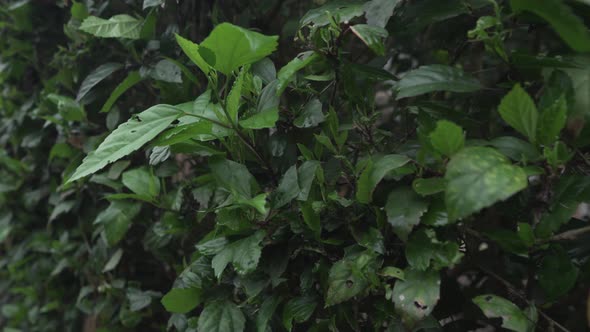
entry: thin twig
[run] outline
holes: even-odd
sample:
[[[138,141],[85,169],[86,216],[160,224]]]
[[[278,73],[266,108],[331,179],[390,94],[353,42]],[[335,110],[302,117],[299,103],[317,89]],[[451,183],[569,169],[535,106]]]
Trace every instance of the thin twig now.
[[[546,240],[545,242],[554,242],[568,240],[574,240],[579,237],[579,236],[584,234],[590,232],[590,226],[580,228],[576,229],[563,232],[564,233],[557,234]]]

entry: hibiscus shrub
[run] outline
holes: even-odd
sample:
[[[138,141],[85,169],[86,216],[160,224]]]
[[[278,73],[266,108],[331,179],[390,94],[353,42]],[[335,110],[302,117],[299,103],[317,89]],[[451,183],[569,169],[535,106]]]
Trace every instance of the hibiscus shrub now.
[[[587,223],[590,194],[590,56],[590,2],[583,0],[376,0],[365,1],[222,0],[192,1],[154,0],[5,0],[0,2],[0,322],[3,331],[196,331],[200,332],[285,331],[587,331],[590,318],[590,228]]]

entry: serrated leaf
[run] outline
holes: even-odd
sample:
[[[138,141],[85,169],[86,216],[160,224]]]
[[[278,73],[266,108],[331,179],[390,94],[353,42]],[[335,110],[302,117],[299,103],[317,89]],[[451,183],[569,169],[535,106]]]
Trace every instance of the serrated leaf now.
[[[128,75],[111,93],[109,97],[101,109],[101,113],[109,112],[115,103],[119,98],[122,95],[128,90],[134,86],[142,80],[141,76],[138,71],[131,71]]]
[[[374,0],[367,2],[364,6],[365,16],[367,19],[367,24],[378,27],[385,28],[390,18],[393,14],[395,8],[400,1],[398,0]]]
[[[242,95],[242,90],[244,83],[244,79],[245,71],[246,70],[242,69],[235,80],[232,88],[227,98],[226,105],[227,112],[231,121],[234,123],[237,123],[238,117],[238,111],[240,106],[240,102]]]
[[[563,95],[552,105],[542,111],[539,119],[538,132],[537,131],[538,142],[547,146],[553,144],[558,140],[561,130],[565,127],[567,118],[567,105],[565,97]]]
[[[136,169],[128,170],[122,174],[122,183],[133,192],[138,195],[146,197],[153,199],[159,194],[160,190],[160,182],[159,178],[154,175],[147,167],[141,167]]]
[[[445,91],[461,93],[474,92],[480,90],[482,87],[481,83],[475,78],[459,69],[453,67],[442,65],[429,65],[427,66],[422,66],[417,69],[413,70],[408,73],[398,82],[397,87],[398,92],[396,99],[399,99],[416,96],[432,92],[441,91]]]
[[[440,153],[446,156],[451,156],[463,148],[465,141],[464,133],[462,128],[452,122],[445,120],[441,120],[437,122],[435,130],[429,134],[432,146]]]
[[[440,242],[437,238],[433,230],[429,230],[422,229],[412,234],[405,248],[406,258],[411,266],[416,269],[424,271],[432,265],[433,269],[438,270],[444,267],[449,267],[458,263],[463,256],[459,251],[459,244],[451,242]]]
[[[99,146],[96,150],[90,152],[66,183],[71,182],[96,172],[109,164],[122,158],[141,147],[167,128],[171,123],[180,117],[183,113],[179,109],[169,105],[156,105],[139,114],[135,115],[129,120],[115,129]]]
[[[87,17],[80,25],[79,29],[95,36],[103,38],[116,38],[139,39],[143,23],[143,21],[125,14],[121,14],[113,16],[107,20],[94,16]]]
[[[104,227],[104,234],[109,246],[113,246],[122,240],[130,227],[133,220],[137,215],[141,208],[141,204],[134,202],[119,200],[121,201],[113,201],[106,210],[102,211],[96,218],[94,222],[96,224],[102,224]]]
[[[322,111],[322,104],[316,97],[304,105],[302,112],[296,117],[293,123],[296,127],[301,128],[308,128],[315,127],[321,123],[325,121],[325,117]]]
[[[530,322],[526,315],[513,303],[501,297],[489,294],[491,295],[482,295],[474,298],[473,302],[480,307],[486,317],[491,318],[502,318],[502,327],[517,332],[530,332],[530,325],[535,323]]]
[[[470,147],[462,150],[453,157],[447,166],[447,171],[445,177],[447,184],[445,198],[450,221],[461,219],[495,203],[506,199],[527,187],[527,177],[522,168],[513,165],[501,154],[494,149],[483,147]]]
[[[293,323],[301,323],[306,322],[310,318],[318,304],[315,298],[311,296],[304,296],[300,297],[294,298],[287,302],[284,307],[282,317],[283,325],[288,331],[292,331]]]
[[[300,28],[309,25],[313,25],[313,27],[321,27],[329,24],[331,17],[337,16],[340,22],[349,21],[354,18],[364,14],[363,3],[347,1],[335,1],[310,10],[300,19]]]
[[[266,332],[269,325],[269,322],[272,318],[281,300],[278,296],[275,295],[266,299],[262,304],[258,313],[256,317],[256,332]]]
[[[329,287],[326,296],[326,307],[341,303],[350,299],[366,290],[370,285],[369,275],[374,275],[376,272],[376,263],[374,254],[369,251],[350,257],[346,257],[336,263],[331,267],[328,279]]]
[[[503,120],[520,133],[527,137],[532,143],[536,143],[536,137],[538,116],[538,112],[533,100],[523,88],[517,83],[512,90],[503,98],[499,106],[499,112]]]
[[[161,302],[164,307],[168,312],[177,313],[186,313],[190,311],[199,305],[201,301],[201,296],[202,290],[195,288],[173,288],[162,298]]]
[[[79,102],[84,98],[92,88],[116,71],[124,67],[119,63],[107,63],[102,65],[97,68],[86,77],[82,83],[76,97],[76,101]]]
[[[211,66],[226,75],[228,75],[235,70],[242,66],[254,63],[273,53],[276,49],[278,44],[278,36],[268,36],[255,32],[227,23],[221,23],[215,27],[208,37],[201,43],[198,51],[202,58],[205,58]],[[212,64],[204,53],[211,52],[214,58],[214,62]]]
[[[411,189],[403,187],[392,191],[388,196],[385,208],[388,223],[393,227],[395,233],[404,241],[406,241],[409,234],[414,227],[418,225],[423,214],[427,211],[428,205],[424,200]]]
[[[225,300],[209,302],[201,313],[199,317],[197,331],[200,332],[242,332],[245,328],[245,322],[246,320],[240,308],[232,302]]]
[[[393,291],[392,297],[395,304],[395,310],[400,313],[405,324],[411,326],[427,317],[432,312],[440,297],[440,280],[439,273],[435,271],[420,271],[412,269],[406,269],[404,272],[405,279],[396,281]]]
[[[497,137],[490,141],[491,146],[495,147],[501,153],[513,160],[518,161],[523,161],[532,162],[536,161],[540,158],[540,154],[536,147],[530,143],[524,140],[511,136],[503,136],[501,137]]]
[[[283,206],[287,204],[297,197],[300,192],[298,176],[297,169],[295,165],[293,165],[287,170],[281,179],[278,186],[276,191],[274,193],[273,191],[272,206],[274,209],[278,209]]]
[[[402,155],[385,155],[387,156],[378,157],[373,161],[369,162],[358,180],[356,197],[359,202],[364,203],[369,203],[372,199],[372,192],[380,181],[390,172],[407,164],[411,160],[407,157]]]
[[[225,159],[211,159],[209,165],[215,178],[219,185],[229,191],[247,199],[252,198],[253,187],[256,187],[256,181],[245,165]]]
[[[253,271],[258,264],[261,253],[260,243],[265,235],[264,231],[259,231],[253,235],[243,239],[239,240],[228,245],[215,256],[212,261],[212,265],[216,277],[219,278],[229,263],[231,262],[238,274],[244,275]]]
[[[446,180],[443,178],[418,178],[413,181],[412,186],[415,192],[423,196],[432,195],[444,191],[446,187]]]
[[[374,52],[378,55],[383,56],[385,53],[384,43],[384,39],[388,37],[389,33],[385,29],[380,27],[363,24],[358,24],[351,27],[351,31],[366,45]]]
[[[561,0],[546,0],[542,1],[532,0],[511,0],[510,3],[514,12],[524,11],[528,11],[533,13],[548,21],[555,30],[566,43],[574,50],[580,52],[590,52],[590,33],[583,20],[579,17]]]
[[[306,67],[313,62],[319,58],[318,54],[312,51],[306,52],[300,54],[279,70],[277,75],[278,83],[276,95],[281,95],[288,85],[294,78],[297,72]]]
[[[177,42],[183,51],[189,58],[190,60],[198,66],[205,75],[209,74],[212,68],[202,57],[199,52],[199,45],[177,34],[175,36]]]
[[[259,112],[245,119],[239,121],[241,127],[249,129],[254,129],[273,128],[278,120],[279,118],[279,108],[272,108],[264,111]]]
[[[575,286],[577,278],[578,278],[579,270],[572,262],[566,251],[560,247],[554,246],[550,251],[543,259],[537,271],[539,283],[547,295],[550,300],[557,300],[561,296],[565,295]]]

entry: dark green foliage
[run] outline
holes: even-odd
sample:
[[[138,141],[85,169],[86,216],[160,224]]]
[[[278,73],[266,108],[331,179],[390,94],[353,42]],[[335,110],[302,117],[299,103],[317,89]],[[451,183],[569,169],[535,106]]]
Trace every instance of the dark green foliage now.
[[[4,0],[0,2],[0,330],[5,331],[179,331],[183,332],[302,331],[517,331],[585,331],[589,326],[590,232],[586,202],[590,202],[590,63],[589,0],[362,0],[354,1],[132,0]]]

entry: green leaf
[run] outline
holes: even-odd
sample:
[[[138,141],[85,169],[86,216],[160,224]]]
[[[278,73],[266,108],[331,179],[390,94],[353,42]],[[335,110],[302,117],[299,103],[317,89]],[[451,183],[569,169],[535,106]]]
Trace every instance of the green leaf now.
[[[160,182],[159,178],[154,175],[153,172],[146,167],[141,167],[127,171],[122,174],[122,183],[133,192],[138,195],[146,197],[150,199],[154,199],[159,194],[160,190]]]
[[[326,295],[325,306],[328,307],[348,300],[366,290],[370,285],[370,277],[376,273],[376,263],[374,254],[368,250],[364,252],[350,257],[346,257],[336,263],[331,267],[328,279],[329,288]]]
[[[404,271],[396,267],[389,266],[384,268],[379,272],[379,275],[390,278],[395,278],[401,280],[405,280],[405,276]]]
[[[152,68],[148,69],[147,73],[152,79],[164,82],[173,83],[182,83],[182,74],[181,70],[174,62],[167,59],[162,59]]]
[[[361,230],[353,229],[352,234],[358,244],[377,253],[385,254],[384,236],[378,229],[370,226],[367,230]]]
[[[463,93],[479,91],[482,87],[479,81],[473,77],[459,69],[453,67],[442,65],[429,65],[427,66],[422,66],[417,69],[413,70],[408,73],[398,82],[397,87],[398,92],[396,97],[398,100],[403,98],[412,97],[432,92],[441,91],[445,91]]]
[[[267,195],[268,194],[264,193],[256,196],[250,199],[245,200],[243,199],[239,199],[235,202],[238,204],[247,206],[251,207],[255,209],[262,215],[266,215],[268,211],[267,206]]]
[[[87,17],[80,25],[79,29],[95,36],[103,38],[116,38],[139,39],[143,21],[125,14],[122,14],[113,16],[107,20],[94,16]]]
[[[464,149],[453,157],[447,166],[446,179],[448,184],[446,189],[445,198],[450,221],[458,220],[470,215],[499,201],[504,200],[527,187],[527,177],[522,168],[513,165],[501,154],[494,149],[483,147],[471,147]]]
[[[237,123],[238,117],[238,111],[240,106],[240,102],[242,95],[242,90],[244,83],[244,79],[245,71],[246,70],[242,69],[235,80],[232,88],[228,95],[227,100],[226,108],[231,122],[233,123]]]
[[[253,235],[243,239],[239,240],[228,245],[213,258],[212,265],[216,277],[219,278],[229,263],[231,262],[238,274],[244,275],[254,271],[258,263],[261,253],[261,248],[260,243],[265,236],[265,231],[258,231]]]
[[[293,326],[293,322],[298,323],[302,323],[306,322],[310,318],[318,304],[315,298],[311,296],[303,296],[301,297],[293,298],[285,304],[283,311],[282,317],[283,325],[288,331],[292,331]]]
[[[321,123],[325,121],[325,117],[322,111],[322,103],[316,98],[312,99],[312,100],[305,104],[301,113],[295,119],[293,123],[296,127],[301,128],[308,128],[315,127]]]
[[[79,2],[73,1],[70,11],[72,18],[74,18],[80,21],[82,21],[89,16],[88,10],[85,4]]]
[[[524,256],[528,255],[529,249],[525,242],[522,240],[518,234],[512,231],[504,229],[493,229],[488,231],[484,232],[485,236],[489,238],[495,242],[504,250],[515,254]]]
[[[138,289],[134,288],[129,288],[127,291],[126,296],[129,302],[129,309],[133,312],[138,311],[147,307],[151,304],[153,297],[158,297],[162,295],[158,292],[150,291],[142,291]]]
[[[451,242],[440,242],[437,238],[433,230],[429,229],[423,229],[414,233],[409,239],[405,249],[406,257],[410,265],[415,269],[424,271],[431,266],[436,270],[446,267],[453,266],[459,262],[463,255],[459,250],[459,244]]]
[[[252,189],[256,187],[256,181],[245,165],[225,159],[216,158],[209,161],[209,165],[216,180],[219,185],[229,191],[247,199],[252,198]]]
[[[262,304],[258,313],[256,317],[256,332],[266,332],[269,325],[269,322],[272,318],[279,304],[281,299],[276,295],[266,299]]]
[[[407,157],[402,155],[385,155],[387,156],[377,157],[374,161],[370,161],[362,173],[358,181],[356,197],[358,201],[365,204],[371,202],[373,191],[379,182],[390,172],[407,164],[411,160]]]
[[[205,75],[208,75],[212,69],[210,65],[203,59],[199,52],[199,45],[192,42],[184,38],[177,34],[175,36],[177,42],[183,51],[189,58],[190,60],[198,66]]]
[[[165,131],[154,140],[152,144],[156,146],[168,146],[192,140],[205,141],[212,140],[218,138],[217,136],[213,134],[213,123],[206,121],[198,121],[200,122],[191,123],[175,127]]]
[[[287,170],[280,181],[276,191],[273,194],[272,205],[274,209],[278,209],[283,206],[287,204],[297,197],[300,192],[298,176],[297,169],[295,165],[293,165]]]
[[[97,68],[86,77],[82,83],[76,97],[76,101],[79,102],[84,98],[92,88],[116,71],[124,67],[118,63],[107,63],[102,65]]]
[[[430,135],[431,145],[440,153],[447,156],[451,156],[463,148],[465,141],[464,133],[462,128],[452,122],[446,120],[442,120],[437,122],[435,130]]]
[[[107,262],[103,268],[101,272],[105,273],[114,270],[120,261],[122,257],[123,253],[123,250],[119,248],[111,257]],[[0,237],[0,243],[2,242]]]
[[[179,109],[169,105],[156,105],[139,114],[135,115],[129,120],[115,129],[99,146],[95,151],[90,152],[66,183],[71,182],[96,172],[109,164],[122,158],[136,150],[151,140],[164,130],[174,121],[180,117],[182,113]]]
[[[418,225],[423,214],[427,211],[428,205],[423,199],[409,188],[399,188],[392,191],[388,196],[385,208],[388,222],[393,227],[394,231],[403,241],[407,240],[409,234],[414,227],[414,226]]]
[[[201,313],[199,317],[197,331],[200,332],[242,332],[245,328],[245,322],[246,320],[240,308],[232,302],[225,300],[224,300],[207,303],[207,304]]]
[[[302,201],[307,201],[313,182],[316,176],[317,171],[321,166],[319,161],[312,160],[304,162],[299,168],[298,171],[298,183],[300,191],[296,199]]]
[[[365,3],[364,7],[365,15],[367,19],[367,24],[378,27],[385,28],[390,18],[393,14],[395,8],[400,1],[398,0],[373,0]]]
[[[278,120],[279,118],[279,108],[271,108],[273,109],[268,109],[264,111],[256,113],[246,119],[240,120],[239,124],[244,128],[250,129],[254,129],[273,128]]]
[[[412,186],[415,192],[422,196],[426,196],[435,194],[444,191],[446,187],[446,180],[443,178],[418,178],[413,181]]]
[[[256,109],[258,113],[268,110],[274,109],[278,109],[280,101],[280,97],[276,94],[279,81],[275,79],[262,89],[262,91],[259,97]],[[272,68],[274,69],[274,64]],[[276,73],[273,75],[276,76]]]
[[[318,54],[312,51],[308,51],[300,54],[279,70],[277,75],[278,83],[276,95],[282,94],[290,82],[294,79],[297,72],[306,67],[313,62],[319,58]]]
[[[537,271],[539,283],[547,295],[550,300],[556,300],[570,291],[575,285],[578,278],[579,270],[572,262],[565,250],[558,246],[554,246],[551,250],[549,254],[544,257]]]
[[[339,18],[339,22],[349,21],[354,18],[364,14],[363,3],[347,1],[335,1],[309,11],[300,19],[300,28],[312,24],[313,24],[313,27],[321,27],[330,24],[331,18],[336,16]]]
[[[245,65],[254,63],[273,53],[276,49],[278,44],[278,36],[268,36],[255,32],[227,23],[221,23],[215,27],[211,33],[201,44],[198,50],[202,57],[207,58],[207,56],[203,56],[203,48],[214,54],[214,63],[207,62],[213,67],[227,76],[240,67]]]
[[[562,95],[554,104],[541,112],[537,134],[538,140],[540,144],[549,145],[553,144],[558,140],[561,130],[565,127],[567,118],[567,105],[565,97]]]
[[[583,20],[579,17],[565,4],[560,0],[545,0],[541,2],[534,0],[511,0],[510,3],[514,12],[527,11],[534,13],[550,23],[551,25],[564,41],[574,50],[578,52],[590,52],[590,33]]]
[[[573,113],[575,102],[576,102],[574,84],[571,76],[562,70],[553,70],[553,71],[545,83],[543,89],[543,93],[540,98],[538,104],[538,109],[543,111],[552,107],[561,97],[565,97],[567,113]],[[575,62],[575,59],[570,60]]]
[[[392,294],[395,305],[395,310],[400,313],[405,324],[410,326],[430,315],[438,301],[440,296],[440,278],[438,272],[434,271],[420,271],[412,269],[406,269],[404,272],[405,279],[396,281]]]
[[[151,7],[154,7],[163,5],[165,2],[165,0],[144,0],[143,3],[142,9],[144,10]]]
[[[531,323],[534,327],[534,322],[530,322],[526,315],[513,303],[499,296],[488,294],[490,295],[482,295],[474,298],[473,302],[480,307],[486,317],[491,318],[502,318],[502,327],[517,332],[527,332],[531,331]]]
[[[535,146],[528,142],[512,136],[504,136],[502,137],[497,137],[490,141],[490,144],[503,154],[513,160],[518,161],[534,162],[540,159],[540,154]]]
[[[200,289],[192,288],[173,288],[162,298],[161,302],[164,307],[168,312],[177,313],[186,313],[197,307],[201,301],[201,295],[202,291]]]
[[[302,214],[305,224],[313,231],[315,238],[320,238],[321,232],[321,223],[320,219],[319,214],[315,211],[311,202],[304,202],[300,204],[300,210]]]
[[[503,120],[520,133],[527,137],[532,143],[536,143],[536,137],[538,116],[538,112],[533,100],[523,88],[517,83],[512,90],[503,98],[499,106],[499,112]]]
[[[142,80],[141,76],[138,71],[131,71],[128,75],[113,91],[101,109],[101,113],[109,112],[114,104],[119,98],[122,95],[128,90],[134,86]]]
[[[59,113],[65,121],[82,121],[86,118],[86,114],[83,107],[77,102],[72,98],[55,94],[48,94],[47,99],[56,105]]]
[[[139,203],[120,200],[118,201],[113,201],[106,210],[103,211],[96,217],[95,224],[102,224],[104,227],[106,240],[109,246],[113,246],[119,242],[125,235],[130,227],[133,220],[138,214],[141,208]]]
[[[384,39],[388,37],[388,33],[385,29],[380,27],[363,24],[358,24],[351,27],[351,31],[360,39],[374,52],[378,55],[383,56],[385,53]]]

